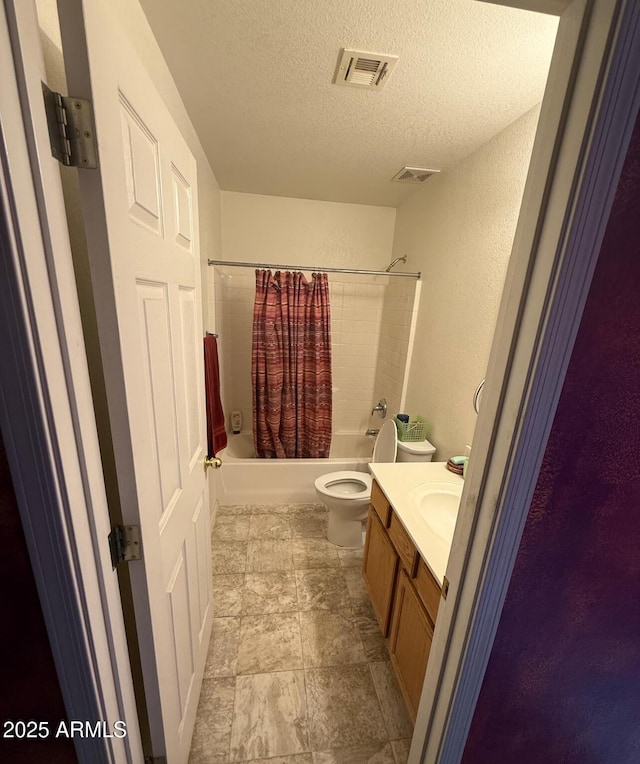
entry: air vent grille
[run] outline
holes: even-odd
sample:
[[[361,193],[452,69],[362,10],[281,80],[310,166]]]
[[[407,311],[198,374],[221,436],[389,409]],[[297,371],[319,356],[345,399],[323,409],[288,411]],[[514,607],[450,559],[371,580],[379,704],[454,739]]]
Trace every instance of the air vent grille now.
[[[392,181],[397,182],[419,184],[425,181],[434,174],[438,174],[441,170],[405,166],[391,178]]]
[[[337,84],[380,91],[385,84],[399,57],[390,55],[384,55],[367,52],[342,49],[339,56],[336,75],[333,81]]]

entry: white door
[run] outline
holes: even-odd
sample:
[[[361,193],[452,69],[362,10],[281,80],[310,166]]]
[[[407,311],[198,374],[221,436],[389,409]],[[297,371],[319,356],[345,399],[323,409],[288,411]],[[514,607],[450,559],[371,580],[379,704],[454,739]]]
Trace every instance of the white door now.
[[[188,757],[211,628],[211,593],[208,491],[203,464],[206,442],[196,164],[186,143],[131,45],[117,26],[106,3],[90,0],[83,2],[84,28],[78,13],[78,2],[59,4],[66,66],[71,95],[90,97],[94,106],[100,168],[79,172],[85,222],[121,500],[125,523],[140,525],[144,560],[129,563],[154,756],[166,756],[169,764],[182,764]]]

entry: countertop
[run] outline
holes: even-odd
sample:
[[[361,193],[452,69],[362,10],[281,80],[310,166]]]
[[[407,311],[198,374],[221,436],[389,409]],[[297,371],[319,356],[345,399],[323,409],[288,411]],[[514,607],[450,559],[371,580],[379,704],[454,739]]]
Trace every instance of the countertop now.
[[[429,481],[444,481],[462,485],[464,481],[461,477],[447,470],[444,462],[429,462],[425,463],[373,463],[369,465],[370,471],[389,501],[418,550],[438,582],[442,585],[451,547],[434,533],[417,515],[408,498],[412,490],[420,484]]]

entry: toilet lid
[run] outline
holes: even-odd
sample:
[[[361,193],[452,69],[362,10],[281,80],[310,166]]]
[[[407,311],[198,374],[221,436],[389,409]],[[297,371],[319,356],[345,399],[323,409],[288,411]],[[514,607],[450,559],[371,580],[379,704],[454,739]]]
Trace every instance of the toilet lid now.
[[[397,447],[397,430],[394,420],[388,420],[382,426],[376,440],[373,453],[372,463],[390,463],[396,461]]]

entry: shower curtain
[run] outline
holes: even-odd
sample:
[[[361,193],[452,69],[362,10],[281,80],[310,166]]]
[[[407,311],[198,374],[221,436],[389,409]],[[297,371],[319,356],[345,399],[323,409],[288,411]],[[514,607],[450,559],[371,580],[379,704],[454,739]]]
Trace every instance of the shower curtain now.
[[[256,291],[253,322],[252,365],[254,441],[257,458],[316,458],[329,456],[332,422],[332,395],[329,294],[327,274],[313,274],[310,283],[301,272],[276,272],[273,276],[270,270],[256,270]]]

